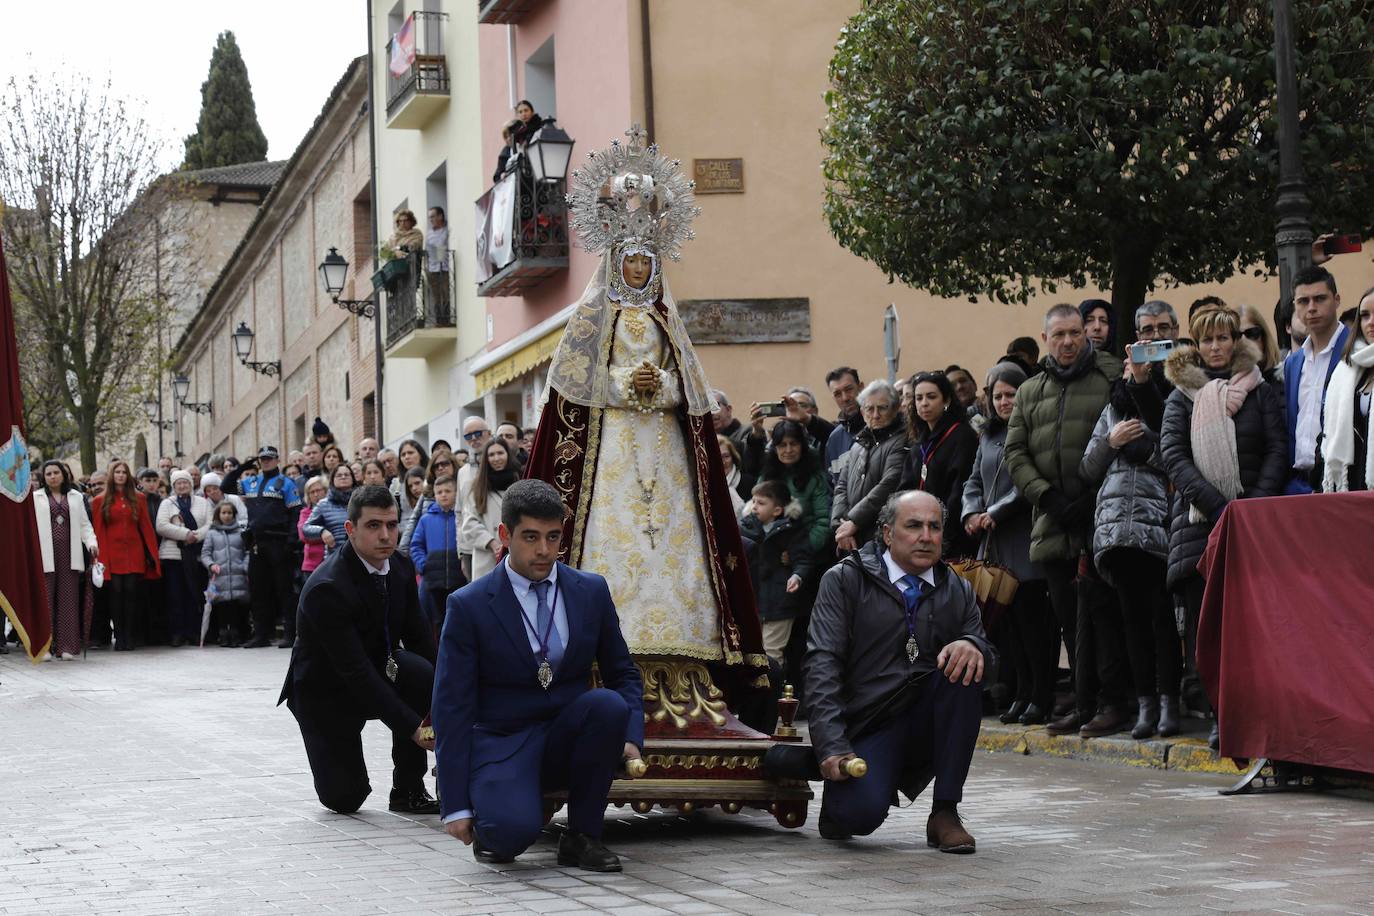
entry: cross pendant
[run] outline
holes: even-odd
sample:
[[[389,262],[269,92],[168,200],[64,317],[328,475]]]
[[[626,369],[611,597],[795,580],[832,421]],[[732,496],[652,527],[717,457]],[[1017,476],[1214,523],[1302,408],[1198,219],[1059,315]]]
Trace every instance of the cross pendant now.
[[[651,518],[646,523],[645,527],[641,529],[648,537],[651,545],[651,549],[656,549],[656,535],[662,531],[654,525]]]

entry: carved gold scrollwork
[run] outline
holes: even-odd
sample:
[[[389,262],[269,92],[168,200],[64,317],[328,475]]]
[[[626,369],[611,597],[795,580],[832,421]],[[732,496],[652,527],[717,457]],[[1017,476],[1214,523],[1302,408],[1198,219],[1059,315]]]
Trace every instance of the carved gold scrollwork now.
[[[691,722],[708,720],[718,728],[726,723],[726,705],[721,692],[714,684],[704,665],[687,659],[665,659],[643,658],[637,661],[643,677],[646,721],[651,719],[656,722],[671,721],[677,729],[686,729]]]
[[[754,755],[666,755],[650,754],[645,760],[650,767],[692,769],[700,767],[707,769],[758,769],[761,764],[761,757]]]

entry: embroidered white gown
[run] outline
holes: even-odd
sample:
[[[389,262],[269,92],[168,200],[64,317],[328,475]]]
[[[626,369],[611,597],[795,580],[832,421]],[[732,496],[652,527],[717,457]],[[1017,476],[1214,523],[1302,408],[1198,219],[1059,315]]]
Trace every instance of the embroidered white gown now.
[[[610,361],[610,406],[604,408],[595,465],[595,483],[585,528],[581,568],[606,577],[630,651],[637,655],[680,655],[703,660],[723,660],[718,610],[709,578],[706,546],[696,503],[699,497],[677,411],[682,409],[678,375],[663,330],[649,309],[623,305],[614,335]],[[660,369],[660,388],[648,413],[641,410],[630,380],[634,372],[646,360]]]

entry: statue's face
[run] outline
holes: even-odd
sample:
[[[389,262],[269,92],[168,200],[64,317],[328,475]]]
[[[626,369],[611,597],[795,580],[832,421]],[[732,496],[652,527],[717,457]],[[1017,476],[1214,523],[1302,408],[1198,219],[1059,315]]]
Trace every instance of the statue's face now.
[[[624,257],[622,263],[622,275],[627,286],[634,289],[643,289],[648,282],[652,274],[652,259],[645,255],[634,254]]]

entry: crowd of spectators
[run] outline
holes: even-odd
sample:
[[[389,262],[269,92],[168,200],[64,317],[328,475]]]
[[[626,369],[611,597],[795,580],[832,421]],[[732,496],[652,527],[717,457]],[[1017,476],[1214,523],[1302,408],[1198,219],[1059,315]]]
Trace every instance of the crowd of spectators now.
[[[897,490],[925,489],[945,507],[945,554],[1002,566],[1020,582],[1011,609],[986,623],[1006,662],[987,699],[1002,719],[1092,738],[1129,729],[1135,738],[1178,734],[1183,718],[1211,716],[1192,663],[1204,582],[1196,567],[1209,533],[1231,500],[1278,495],[1365,489],[1374,475],[1370,401],[1374,378],[1374,289],[1344,312],[1334,278],[1321,266],[1311,266],[1295,276],[1293,303],[1275,310],[1277,336],[1258,309],[1206,296],[1182,314],[1164,300],[1141,304],[1130,328],[1117,327],[1110,304],[1096,298],[1048,309],[1040,341],[1018,337],[981,377],[957,364],[865,385],[857,370],[841,365],[824,378],[838,415],[826,420],[811,389],[793,385],[775,402],[753,403],[742,420],[723,391],[713,418],[726,478],[746,540],[768,655],[794,685],[820,574],[879,534],[878,511]],[[146,644],[288,647],[294,640],[296,599],[309,573],[346,540],[347,499],[357,485],[388,486],[401,524],[399,546],[414,562],[425,609],[436,628],[442,626],[444,595],[490,570],[502,557],[497,531],[503,494],[522,475],[533,432],[472,416],[462,426],[460,447],[405,438],[394,450],[365,437],[348,457],[319,417],[308,440],[282,458],[271,443],[244,461],[216,453],[200,465],[133,468],[122,459],[80,481],[63,462],[47,461],[36,475],[35,513],[54,624],[53,657],[73,659],[87,646],[127,650]]]

